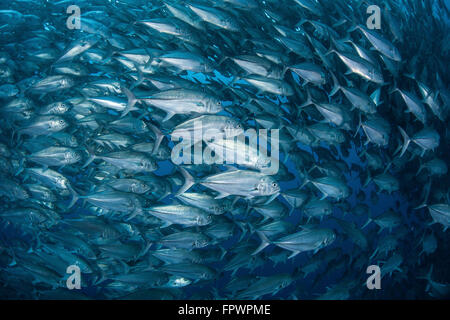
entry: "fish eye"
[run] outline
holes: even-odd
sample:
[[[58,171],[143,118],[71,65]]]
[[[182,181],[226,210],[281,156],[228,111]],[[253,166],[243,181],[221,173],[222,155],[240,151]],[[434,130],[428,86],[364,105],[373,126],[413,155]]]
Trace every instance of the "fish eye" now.
[[[275,182],[273,182],[272,185],[272,187],[277,187],[277,183]]]
[[[219,106],[221,106],[221,101],[218,101],[216,104]]]

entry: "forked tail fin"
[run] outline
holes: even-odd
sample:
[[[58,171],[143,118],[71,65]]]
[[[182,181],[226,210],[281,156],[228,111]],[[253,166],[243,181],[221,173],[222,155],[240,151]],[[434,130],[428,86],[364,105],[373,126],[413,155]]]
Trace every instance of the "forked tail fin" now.
[[[269,245],[271,244],[270,240],[265,236],[265,234],[260,231],[256,231],[257,234],[261,240],[261,244],[260,245],[252,254],[252,255],[256,255],[257,254]]]

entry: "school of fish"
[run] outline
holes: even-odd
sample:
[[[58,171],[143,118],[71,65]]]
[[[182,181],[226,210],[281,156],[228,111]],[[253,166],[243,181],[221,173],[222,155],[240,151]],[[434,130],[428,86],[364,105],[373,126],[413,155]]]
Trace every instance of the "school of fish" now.
[[[437,0],[362,1],[342,0],[110,0],[17,0],[0,3],[0,299],[387,299],[450,298],[450,292],[449,105],[450,28],[448,2]],[[260,149],[236,138],[251,130],[270,133]],[[176,162],[180,147],[204,151],[202,162]],[[366,285],[369,265],[381,267],[381,290],[369,290]],[[71,265],[80,269],[81,288],[69,288]],[[235,156],[249,154],[243,163],[227,163],[217,149]],[[369,27],[370,7],[380,8],[379,28]],[[221,138],[204,136],[195,124],[219,133]]]

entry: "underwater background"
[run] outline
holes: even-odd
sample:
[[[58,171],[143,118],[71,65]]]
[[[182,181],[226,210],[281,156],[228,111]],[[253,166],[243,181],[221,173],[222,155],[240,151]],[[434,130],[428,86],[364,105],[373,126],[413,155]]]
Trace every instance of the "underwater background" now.
[[[0,0],[0,299],[446,299],[450,297],[449,129],[449,1],[252,0],[134,1],[8,1]],[[247,129],[268,130],[269,138],[258,138],[258,146],[227,145]],[[203,151],[203,163],[179,163],[181,144],[184,153],[198,147]],[[379,266],[381,289],[368,289],[369,266]],[[225,162],[222,146],[236,156],[248,152],[249,156],[243,163]],[[195,119],[219,136],[196,138]]]

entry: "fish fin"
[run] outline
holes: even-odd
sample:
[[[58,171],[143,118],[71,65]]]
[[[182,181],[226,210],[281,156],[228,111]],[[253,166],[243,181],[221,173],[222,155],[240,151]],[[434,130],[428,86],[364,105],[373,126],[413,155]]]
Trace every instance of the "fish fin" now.
[[[295,209],[294,205],[293,207],[292,205],[288,213],[288,216],[291,216],[292,212],[293,213]]]
[[[129,221],[131,220],[139,214],[141,212],[138,210],[134,210],[129,217],[126,218],[125,221]]]
[[[14,256],[12,260],[12,261],[7,265],[11,267],[17,265],[17,262]]]
[[[412,209],[417,210],[428,207],[427,202],[426,204],[426,199],[423,203]]]
[[[356,136],[361,127],[361,112],[359,112],[358,115],[358,124],[357,128],[353,137],[357,137]]]
[[[289,66],[285,66],[283,69],[282,73],[281,78],[284,78],[285,74],[290,68]]]
[[[369,257],[369,260],[373,259],[376,255],[377,254],[379,249],[378,248],[378,247],[374,250],[373,254]]]
[[[235,167],[231,165],[225,164],[224,163],[224,167],[228,170],[225,171],[231,172],[233,171],[237,171],[239,170]]]
[[[153,149],[151,154],[154,155],[155,155],[159,148],[161,143],[165,136],[164,135],[156,126],[150,123],[147,123],[147,124],[153,132],[155,134],[156,138]]]
[[[233,209],[236,203],[240,198],[239,196],[235,196],[231,204],[230,212],[232,209]]]
[[[421,279],[423,279],[428,281],[429,283],[431,280],[432,274],[434,265],[432,264],[429,271],[425,276],[420,276],[416,278]]]
[[[135,108],[135,105],[138,101],[135,97],[133,93],[127,88],[125,87],[121,87],[122,92],[126,95],[128,100],[126,108],[123,111],[120,117],[122,118],[127,115],[130,111],[137,110],[137,108]]]
[[[405,131],[399,126],[398,127],[398,128],[402,136],[404,141],[402,147],[401,152],[399,157],[403,157],[402,156],[406,151],[411,141],[411,140]]]
[[[221,192],[214,198],[217,199],[221,199],[226,197],[230,195],[229,193]]]
[[[25,156],[24,158],[21,159],[19,163],[19,167],[17,171],[14,175],[15,176],[17,176],[24,171],[25,167],[24,165],[26,160]]]
[[[147,242],[146,240],[146,244],[142,251],[139,253],[139,257],[145,256],[149,250],[152,244],[153,243],[149,241]]]
[[[368,175],[363,185],[363,189],[364,188],[371,182],[372,178],[370,172],[371,171],[368,171]]]
[[[315,105],[316,107],[317,103],[314,101],[313,100],[309,89],[308,88],[306,89],[307,93],[307,97],[306,101],[301,105],[296,107],[299,109],[301,109],[305,107],[311,105]]]
[[[161,121],[164,122],[169,120],[176,114],[172,112],[171,112],[167,112],[167,113],[163,120]]]
[[[135,63],[134,64],[134,65],[137,71],[138,77],[138,79],[131,85],[130,90],[135,88],[142,84],[145,79],[142,72],[141,68]]]
[[[278,197],[279,193],[274,193],[276,194],[271,195],[269,198],[263,205],[267,205],[271,203],[274,199]]]
[[[386,173],[391,167],[393,163],[393,162],[391,159],[387,164],[384,170],[383,169],[383,173]]]
[[[334,96],[341,88],[341,86],[338,81],[336,77],[332,71],[331,74],[330,72],[333,82],[333,87],[331,91],[328,95],[330,97]]]
[[[70,192],[72,195],[72,199],[67,208],[68,209],[70,209],[78,200],[80,198],[78,194],[72,187],[69,183],[68,186],[68,188]]]
[[[309,176],[308,178],[306,172],[305,174],[305,180],[299,188],[300,189],[302,188],[310,182],[312,181],[310,179],[309,181]]]
[[[366,226],[370,224],[373,220],[369,217],[365,224],[359,229],[362,229],[366,227]]]
[[[185,169],[181,167],[178,167],[178,169],[183,176],[185,180],[185,181],[184,185],[180,188],[176,194],[177,195],[179,195],[185,192],[196,183],[195,180],[189,172]]]
[[[389,90],[389,94],[392,94],[398,91],[399,92],[401,92],[400,89],[397,88],[397,87],[393,87],[395,88],[390,91]]]
[[[329,50],[329,51],[325,53],[325,57],[326,56],[332,53],[336,53],[337,55],[337,51],[333,49]]]
[[[247,235],[247,229],[245,228],[245,224],[242,222],[235,222],[235,223],[241,231],[242,232],[240,237],[239,238],[239,242],[243,240],[242,239]],[[250,233],[252,233],[255,231],[253,230],[254,231]]]
[[[122,260],[118,260],[120,264],[124,267],[124,273],[127,274],[129,273],[130,269],[129,265]]]
[[[221,251],[221,255],[219,260],[223,260],[223,259],[225,256],[227,252],[227,250],[222,246],[220,245],[218,246]]]
[[[266,247],[271,244],[270,240],[265,236],[265,234],[260,231],[256,231],[257,234],[261,240],[261,244],[260,245],[252,254],[252,255],[256,255],[257,254],[261,251]]]
[[[289,259],[293,258],[301,252],[302,251],[293,251],[292,254],[287,258]]]
[[[169,221],[164,221],[163,225],[160,227],[161,229],[166,228],[172,225],[173,223]]]
[[[418,172],[417,170],[416,176],[418,176],[420,172],[424,169],[424,166],[421,164],[419,167]],[[420,160],[419,158],[419,162],[422,162]]]
[[[359,25],[355,25],[351,27],[350,28],[347,32],[350,33],[359,29],[361,29],[361,26]]]
[[[218,63],[219,66],[224,62],[230,58],[229,56],[225,56],[221,58]]]
[[[255,228],[252,224],[253,223],[248,222],[247,225],[249,226],[249,230],[250,234],[254,234],[257,230]]]
[[[421,153],[421,157],[423,157],[425,154],[427,150],[425,149],[423,149]]]
[[[285,158],[284,156],[283,164],[286,164],[290,156],[290,154],[289,153],[285,153]]]
[[[96,155],[94,153],[93,155],[93,150],[92,150],[88,147],[87,146],[87,151],[89,155],[89,158],[88,159],[82,167],[82,169],[86,168],[90,163],[96,159]]]

